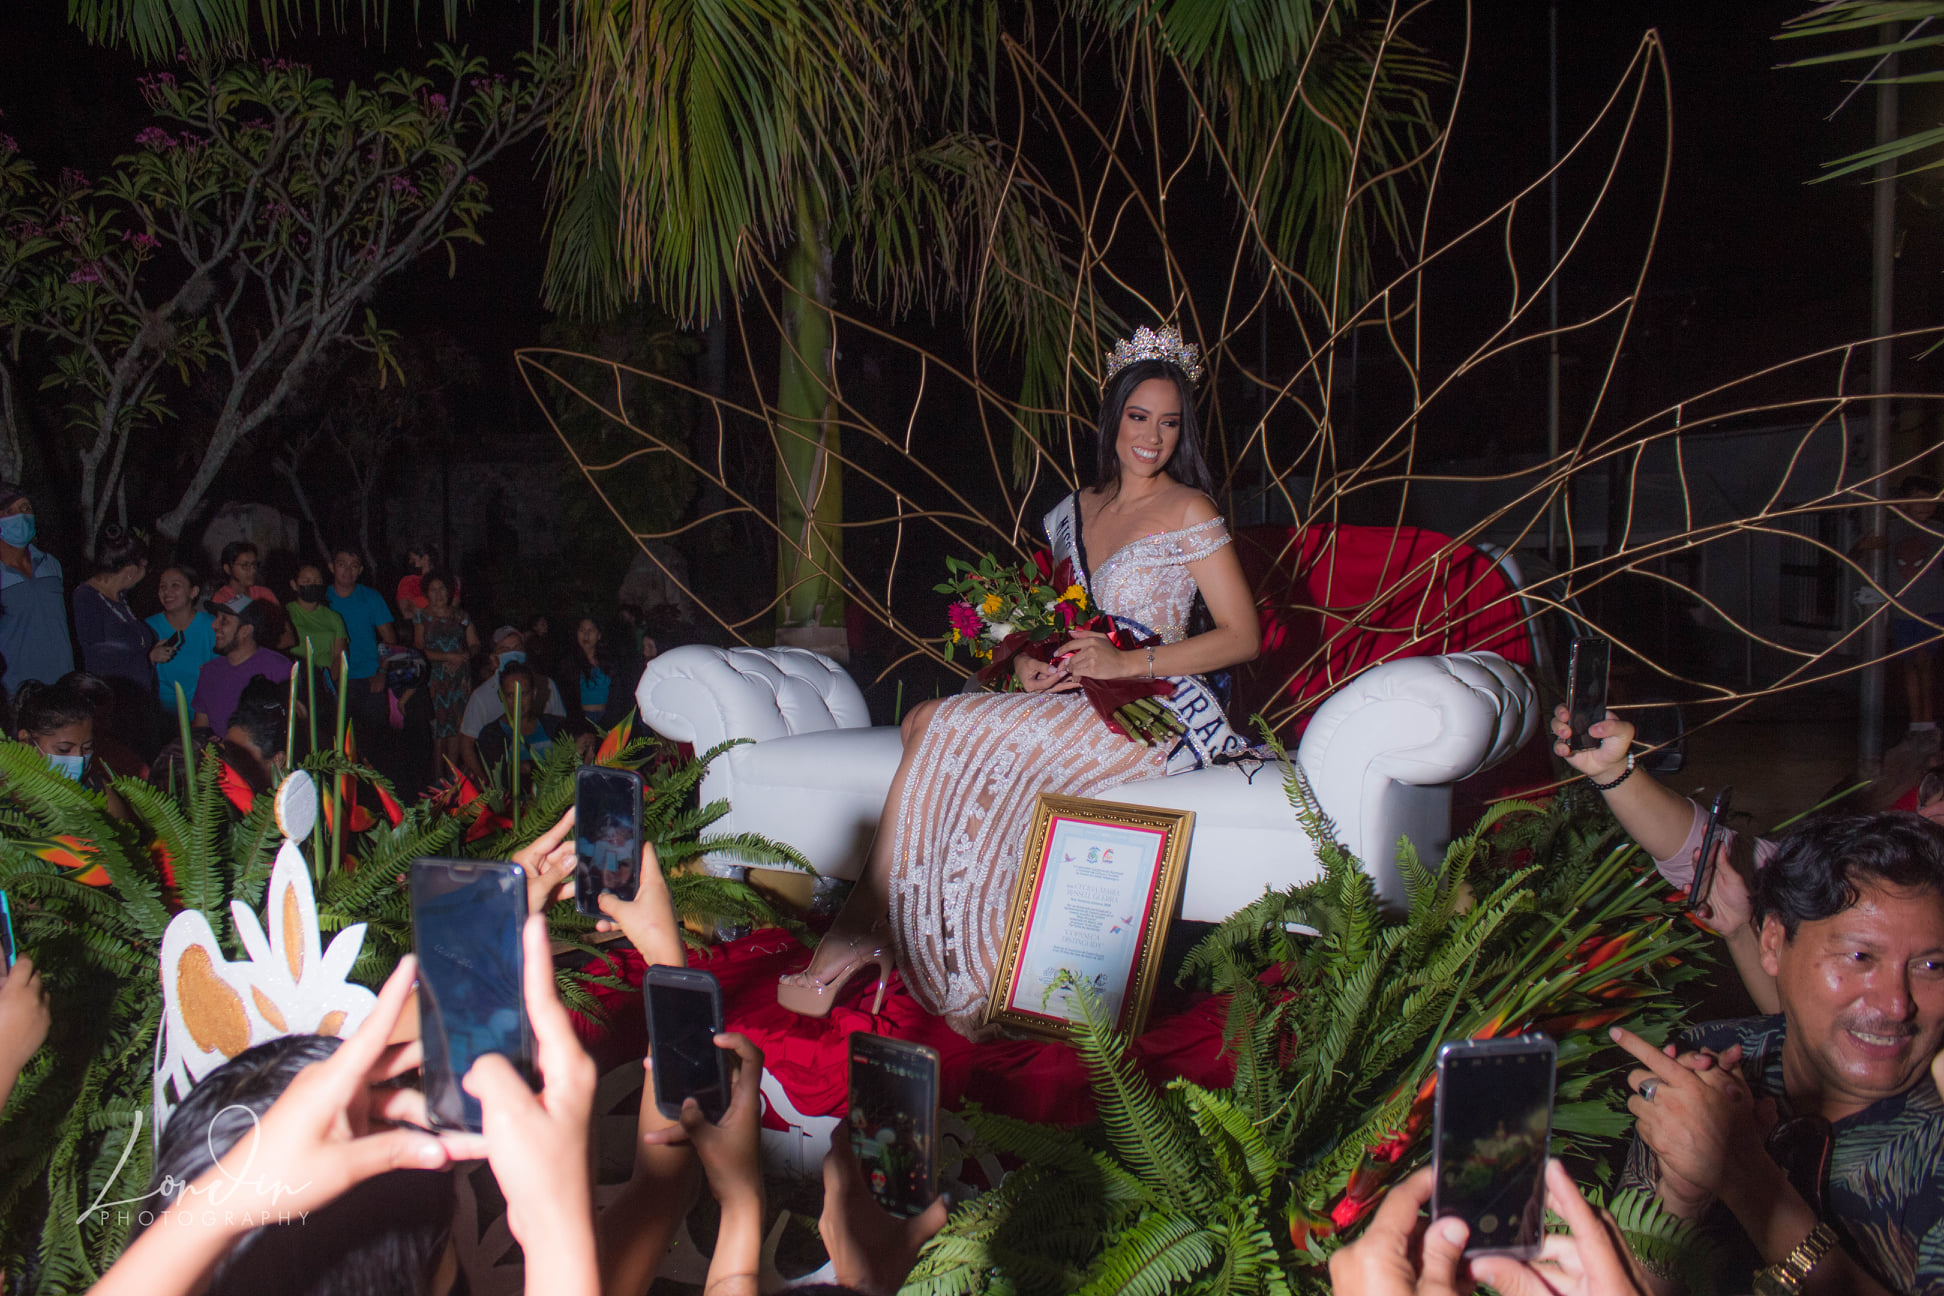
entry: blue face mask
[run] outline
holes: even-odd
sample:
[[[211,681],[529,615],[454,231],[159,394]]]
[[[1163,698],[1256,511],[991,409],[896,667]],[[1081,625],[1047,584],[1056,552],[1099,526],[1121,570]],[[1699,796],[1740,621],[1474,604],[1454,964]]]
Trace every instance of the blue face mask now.
[[[17,548],[26,547],[36,536],[36,519],[32,513],[11,515],[0,519],[0,541]]]
[[[500,669],[510,664],[518,662],[524,663],[528,658],[524,651],[516,650],[502,653],[499,658]]]
[[[72,781],[80,783],[85,776],[91,757],[86,754],[64,755],[43,753],[52,768]]]

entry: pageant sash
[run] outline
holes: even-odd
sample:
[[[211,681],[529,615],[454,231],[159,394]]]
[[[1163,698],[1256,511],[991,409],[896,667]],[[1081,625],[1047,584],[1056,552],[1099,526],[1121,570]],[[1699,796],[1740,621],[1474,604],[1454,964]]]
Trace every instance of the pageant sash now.
[[[1173,693],[1158,699],[1182,726],[1182,734],[1165,759],[1164,772],[1172,775],[1206,767],[1220,757],[1232,758],[1251,752],[1254,747],[1230,727],[1221,701],[1205,679],[1198,676],[1169,677],[1175,685]],[[1092,597],[1091,575],[1080,551],[1077,494],[1067,494],[1044,516],[1043,523],[1054,563],[1066,558],[1088,587],[1091,602],[1098,609],[1098,601]],[[1132,618],[1107,613],[1118,626],[1142,639],[1155,638],[1155,632]]]

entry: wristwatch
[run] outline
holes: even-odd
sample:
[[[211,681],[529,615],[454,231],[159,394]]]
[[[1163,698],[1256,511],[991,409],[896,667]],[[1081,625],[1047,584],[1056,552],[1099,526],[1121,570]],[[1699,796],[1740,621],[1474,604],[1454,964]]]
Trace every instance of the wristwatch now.
[[[1796,1296],[1803,1282],[1822,1258],[1837,1242],[1836,1233],[1825,1223],[1819,1222],[1809,1235],[1778,1263],[1756,1272],[1753,1285],[1754,1296]]]

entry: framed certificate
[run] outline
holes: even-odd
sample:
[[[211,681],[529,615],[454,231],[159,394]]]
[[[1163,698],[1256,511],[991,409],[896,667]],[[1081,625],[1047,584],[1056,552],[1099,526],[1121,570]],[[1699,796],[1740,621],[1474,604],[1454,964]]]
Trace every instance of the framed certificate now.
[[[1090,986],[1106,1018],[1127,1035],[1139,1034],[1148,1013],[1162,949],[1177,908],[1194,813],[1043,794],[1039,799],[1012,896],[1009,927],[983,1022],[1051,1038],[1064,1038],[1080,1011],[1069,986],[1073,981]]]

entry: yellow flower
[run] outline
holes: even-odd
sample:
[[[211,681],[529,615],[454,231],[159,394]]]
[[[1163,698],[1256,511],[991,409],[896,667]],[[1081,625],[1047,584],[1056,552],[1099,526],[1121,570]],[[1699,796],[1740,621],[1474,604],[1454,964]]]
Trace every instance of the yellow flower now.
[[[1063,600],[1079,604],[1085,602],[1085,590],[1076,582],[1068,587],[1061,596]]]
[[[997,615],[1003,606],[1001,598],[996,594],[989,594],[980,606],[981,613],[989,618]]]
[[[956,629],[952,629],[949,633],[949,641],[953,643],[959,643],[962,637],[960,632]]]

